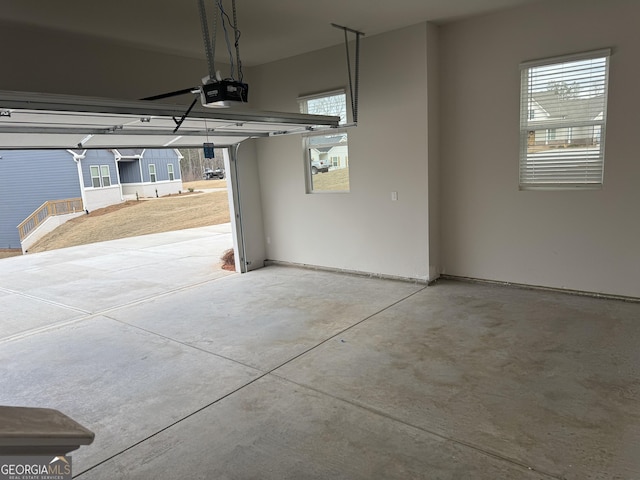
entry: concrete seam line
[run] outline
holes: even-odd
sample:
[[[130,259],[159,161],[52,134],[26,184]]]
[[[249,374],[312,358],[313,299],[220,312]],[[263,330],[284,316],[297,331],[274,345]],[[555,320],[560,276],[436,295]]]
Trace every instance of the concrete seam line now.
[[[95,314],[91,314],[80,317],[70,320],[62,321],[52,324],[18,333],[8,337],[0,339],[0,344],[20,340],[32,336],[65,327],[76,323],[80,323],[98,316]]]
[[[377,315],[393,307],[430,287],[428,286],[423,286],[423,287],[415,291],[371,314],[323,340],[319,343],[290,358],[281,364],[271,369],[266,373],[271,373],[317,348],[356,327]]]
[[[102,315],[103,317],[113,321],[158,337],[183,346],[223,359],[264,374],[268,374],[270,371],[262,370],[256,367],[225,356],[205,349],[196,345],[190,344],[159,333],[127,322],[107,315]]]
[[[14,290],[4,288],[0,288],[4,292],[24,297],[29,299],[39,301],[51,305],[65,308],[66,309],[73,310],[79,313],[86,314],[92,314],[92,312],[76,307],[68,305],[30,294]]]
[[[557,480],[566,480],[562,476],[544,471],[530,466],[520,461],[489,450],[486,450],[474,444],[445,435],[436,431],[415,425],[407,421],[370,406],[332,394],[306,384],[300,383],[285,377],[277,373],[270,372],[269,375],[302,388],[309,390],[345,403],[412,428],[444,440],[475,450],[484,455],[492,457],[521,467],[529,471],[541,474]]]
[[[360,324],[378,314],[394,306],[420,292],[427,288],[426,286],[400,299],[372,314],[371,314],[337,333],[322,341],[316,345],[293,357],[281,364],[260,375],[254,379],[244,384],[204,406],[166,426],[143,439],[135,443],[79,473],[78,477],[84,474],[143,443],[189,418],[221,401],[263,378],[285,365],[341,334]],[[107,317],[113,320],[111,317]]]
[[[213,401],[201,407],[189,414],[179,419],[129,446],[92,466],[74,476],[74,478],[81,476],[86,473],[130,450],[147,441],[182,422],[187,419],[199,413],[221,401],[250,385],[254,383],[268,375],[268,373],[264,373],[244,384],[225,394]]]

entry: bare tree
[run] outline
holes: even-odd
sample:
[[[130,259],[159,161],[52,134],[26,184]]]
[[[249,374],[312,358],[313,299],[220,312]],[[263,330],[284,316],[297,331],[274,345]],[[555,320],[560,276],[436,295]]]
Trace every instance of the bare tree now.
[[[555,93],[559,98],[563,100],[573,99],[579,96],[581,87],[576,81],[570,84],[565,81],[553,81],[548,83],[547,87],[547,91]]]
[[[344,94],[339,94],[330,96],[310,99],[306,102],[306,113],[311,114],[335,116],[339,116],[341,123],[346,123],[346,103]]]
[[[206,159],[204,156],[204,152],[203,148],[192,148],[188,149],[181,149],[179,150],[183,157],[181,164],[181,170],[183,181],[193,181],[201,179],[206,168],[215,169],[219,168],[224,170],[224,162],[222,150],[217,148],[214,150],[215,154],[213,159]]]

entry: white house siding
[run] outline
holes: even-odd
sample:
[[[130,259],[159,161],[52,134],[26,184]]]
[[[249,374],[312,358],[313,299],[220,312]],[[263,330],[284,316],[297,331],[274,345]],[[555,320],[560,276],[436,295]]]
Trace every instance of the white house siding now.
[[[114,186],[103,188],[89,188],[85,189],[85,209],[89,210],[90,212],[97,209],[102,208],[119,203],[123,201],[119,185],[114,185]]]
[[[172,181],[174,182],[164,181],[152,183],[123,184],[122,187],[123,195],[132,198],[137,194],[140,198],[145,197],[159,197],[178,193],[183,190],[182,183],[179,179],[178,181]]]
[[[337,159],[337,165],[334,165],[334,168],[344,168],[348,166],[348,147],[343,145],[334,147],[328,152],[328,158],[326,158],[334,164],[333,159]]]
[[[81,197],[77,167],[72,155],[65,151],[59,150],[6,150],[0,152],[0,248],[21,248],[17,226],[46,201]]]

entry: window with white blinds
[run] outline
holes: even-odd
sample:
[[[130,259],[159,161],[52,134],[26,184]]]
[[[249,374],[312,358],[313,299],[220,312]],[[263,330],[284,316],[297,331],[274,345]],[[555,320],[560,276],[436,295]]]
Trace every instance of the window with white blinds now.
[[[520,163],[519,183],[521,189],[552,188],[599,188],[603,182],[608,75],[610,49],[523,63],[521,69]]]

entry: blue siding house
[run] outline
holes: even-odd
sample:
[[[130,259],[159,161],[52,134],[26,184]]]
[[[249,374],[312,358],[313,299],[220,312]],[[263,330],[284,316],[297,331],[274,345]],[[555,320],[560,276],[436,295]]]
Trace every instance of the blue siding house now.
[[[110,150],[0,150],[0,248],[22,248],[17,226],[45,202],[73,198],[81,198],[85,210],[90,211],[138,197],[154,197],[177,193],[182,190],[180,163],[182,157],[176,149],[114,149]]]

